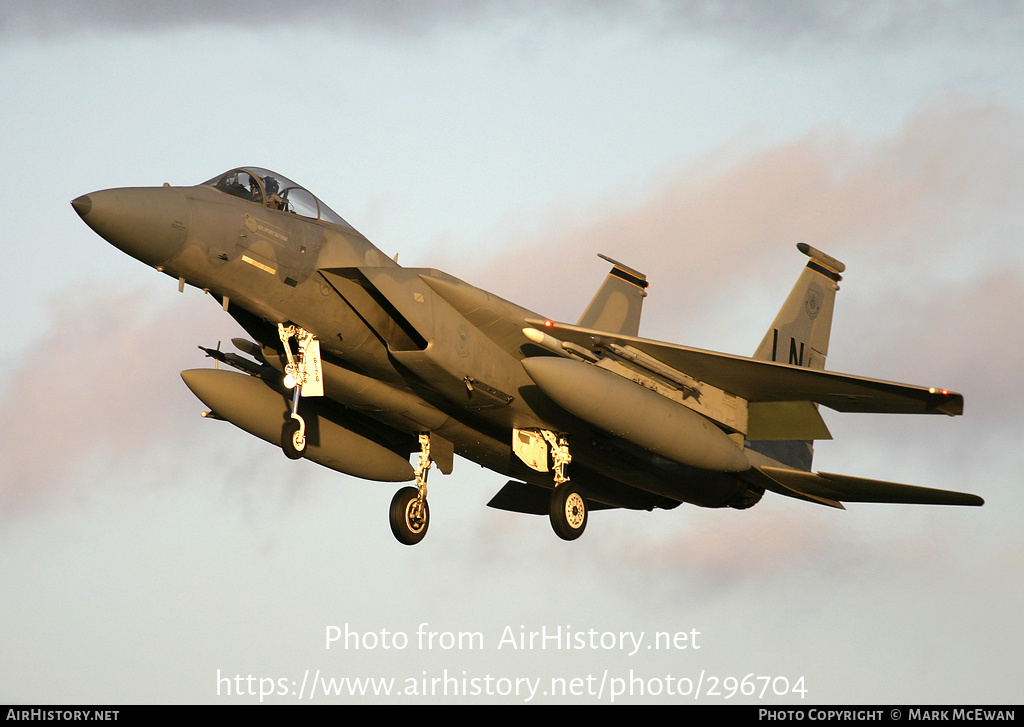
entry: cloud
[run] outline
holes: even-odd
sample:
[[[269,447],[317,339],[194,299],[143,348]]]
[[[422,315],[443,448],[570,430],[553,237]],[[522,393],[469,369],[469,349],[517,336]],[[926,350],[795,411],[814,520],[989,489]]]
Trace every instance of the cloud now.
[[[93,457],[130,458],[180,434],[187,414],[190,422],[196,413],[187,390],[175,384],[177,370],[204,364],[196,347],[201,330],[216,330],[213,321],[219,310],[215,305],[200,306],[196,297],[188,302],[196,305],[191,314],[179,305],[162,308],[156,295],[139,289],[119,294],[80,284],[65,291],[52,310],[50,326],[38,338],[29,341],[0,396],[0,418],[9,424],[7,431],[13,434],[0,441],[0,461],[5,462],[0,482],[0,514],[8,515],[39,504],[71,483]]]
[[[994,27],[1002,29],[999,23],[1019,28],[1022,17],[1019,6],[999,0],[977,3],[949,2],[937,13],[934,4],[918,0],[899,3],[872,1],[844,0],[825,4],[807,0],[782,4],[745,0],[734,2],[707,1],[653,4],[656,12],[669,27],[687,27],[697,31],[719,33],[763,47],[781,40],[822,44],[851,41],[865,43],[880,49],[887,44],[915,42],[952,32],[971,37],[992,37]]]
[[[643,580],[673,583],[663,594],[669,599],[717,598],[739,587],[763,587],[782,580],[820,579],[828,582],[837,573],[845,574],[890,569],[894,572],[932,570],[951,561],[951,545],[940,535],[907,527],[869,536],[863,530],[865,510],[856,506],[848,512],[822,508],[766,494],[764,501],[751,511],[706,511],[691,519],[688,525],[678,523],[675,533],[658,541],[638,538],[624,545],[621,559],[626,571]],[[669,580],[672,573],[686,573],[686,580],[674,582]]]
[[[645,306],[645,333],[652,336],[678,335],[685,327],[709,324],[720,330],[729,315],[737,326],[760,319],[758,337],[771,320],[802,263],[792,246],[805,241],[848,263],[840,307],[869,294],[881,299],[899,296],[920,301],[952,286],[969,294],[980,278],[973,276],[1021,263],[1018,241],[1024,234],[1024,216],[1013,200],[1023,198],[1024,117],[1011,109],[952,96],[922,108],[891,138],[861,140],[838,128],[822,128],[772,148],[750,149],[747,141],[736,141],[685,167],[665,170],[641,190],[612,191],[583,211],[554,206],[528,223],[520,222],[493,239],[479,241],[478,249],[498,250],[493,259],[471,271],[458,261],[450,271],[549,316],[575,320],[607,270],[593,255],[601,251],[647,273],[651,286]],[[1000,290],[1016,303],[1009,280]]]
[[[424,33],[440,24],[455,23],[471,23],[500,11],[505,4],[496,2],[465,2],[460,0],[424,3],[413,0],[396,0],[386,3],[363,0],[332,2],[324,0],[296,0],[284,6],[273,0],[258,0],[207,2],[184,0],[180,2],[139,4],[124,0],[68,0],[59,3],[37,4],[8,0],[0,3],[3,19],[0,34],[12,35],[61,36],[86,28],[117,32],[156,32],[168,29],[216,25],[261,28],[268,26],[318,28],[332,27],[340,31],[356,28],[400,35]]]
[[[963,390],[968,394],[966,413],[1007,423],[1018,415],[1024,404],[1024,393],[1017,387],[1006,385],[1018,378],[1024,355],[1024,336],[1021,332],[1024,314],[1024,279],[1018,269],[993,269],[962,284],[939,284],[927,291],[896,287],[878,299],[858,301],[855,318],[864,321],[863,343],[843,354],[847,365],[879,375],[888,368],[892,377],[915,376]]]
[[[384,3],[369,0],[295,0],[284,6],[275,0],[224,0],[217,2],[134,3],[129,0],[67,0],[51,3],[32,3],[4,0],[0,4],[0,37],[60,37],[90,29],[118,32],[161,32],[167,29],[219,25],[259,28],[267,26],[369,31],[396,36],[420,35],[445,27],[474,25],[487,22],[518,22],[526,18],[537,24],[548,24],[552,19],[636,26],[654,34],[681,33],[718,36],[752,49],[767,49],[780,43],[866,43],[881,49],[896,43],[915,43],[954,33],[963,38],[992,42],[1000,37],[1011,39],[1024,27],[1024,14],[1018,4],[999,0],[946,2],[938,13],[933,3],[908,1],[896,4],[883,0],[822,3],[806,0],[781,4],[747,0],[728,2],[713,0],[626,2],[615,0],[581,3],[564,0],[444,0],[429,2],[394,0]]]

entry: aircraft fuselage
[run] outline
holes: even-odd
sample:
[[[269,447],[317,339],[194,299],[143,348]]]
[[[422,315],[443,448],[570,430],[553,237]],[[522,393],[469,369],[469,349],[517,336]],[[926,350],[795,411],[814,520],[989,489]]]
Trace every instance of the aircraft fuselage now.
[[[652,509],[688,502],[707,507],[749,507],[761,497],[763,479],[748,460],[778,464],[744,448],[747,402],[648,359],[643,353],[590,336],[591,351],[531,329],[539,315],[437,270],[402,268],[305,189],[270,171],[253,168],[234,170],[199,186],[113,189],[90,193],[71,203],[86,223],[116,247],[186,285],[210,292],[260,345],[244,345],[257,360],[234,364],[244,374],[184,372],[185,381],[216,415],[284,448],[289,457],[303,456],[355,476],[390,481],[416,479],[418,497],[401,490],[392,505],[392,526],[401,542],[416,543],[426,529],[425,479],[432,462],[447,474],[454,453],[533,486],[569,493],[551,501],[551,518],[557,532],[568,540],[578,536],[586,521],[580,493],[597,506]],[[622,295],[644,295],[644,276],[616,262],[606,285],[608,306],[589,309],[583,318],[594,325],[621,325],[620,333],[635,333],[640,311]],[[524,490],[507,509],[541,513],[538,497]],[[307,395],[306,380],[314,369],[320,391]],[[401,464],[419,449],[417,469]]]

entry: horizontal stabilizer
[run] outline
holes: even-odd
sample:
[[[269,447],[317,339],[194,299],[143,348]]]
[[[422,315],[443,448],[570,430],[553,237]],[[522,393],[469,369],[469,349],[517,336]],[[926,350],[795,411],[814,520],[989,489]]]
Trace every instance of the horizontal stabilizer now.
[[[766,484],[767,488],[780,494],[841,507],[840,502],[871,502],[875,503],[980,506],[985,503],[981,497],[972,494],[894,483],[823,472],[815,473],[765,466],[758,469],[782,488],[776,488]]]
[[[777,468],[763,467],[756,467],[745,473],[747,477],[755,481],[766,489],[781,495],[844,510],[842,503],[836,500],[806,493],[782,483],[782,478],[775,478],[769,475],[765,470],[773,470]]]
[[[512,480],[506,483],[503,487],[486,505],[496,509],[527,514],[549,515],[552,489]],[[614,509],[614,507],[606,504],[587,499],[588,509],[595,510]]]
[[[630,336],[610,334],[606,332],[538,319],[526,319],[526,323],[539,328],[559,339],[592,349],[595,337],[610,342],[634,347],[681,373],[714,386],[751,402],[777,402],[812,401],[841,412],[901,413],[960,415],[963,411],[963,395],[942,389],[914,386],[720,353]]]

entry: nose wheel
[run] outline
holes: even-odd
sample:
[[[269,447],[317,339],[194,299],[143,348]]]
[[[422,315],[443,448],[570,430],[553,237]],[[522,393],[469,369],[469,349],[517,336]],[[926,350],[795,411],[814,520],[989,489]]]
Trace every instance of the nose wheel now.
[[[293,414],[292,416],[283,426],[281,446],[284,453],[289,459],[297,460],[303,456],[306,448],[306,440],[304,434],[304,421],[297,414]]]

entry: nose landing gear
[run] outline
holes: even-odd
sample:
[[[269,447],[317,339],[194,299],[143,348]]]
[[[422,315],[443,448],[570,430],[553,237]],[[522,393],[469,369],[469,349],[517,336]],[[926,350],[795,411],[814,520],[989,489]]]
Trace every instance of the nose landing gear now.
[[[285,387],[293,390],[291,418],[283,425],[281,442],[282,450],[289,459],[300,459],[306,450],[305,422],[298,413],[300,396],[323,396],[323,385],[319,342],[312,334],[298,326],[286,326],[278,324],[279,337],[283,345],[287,361],[284,380]],[[297,354],[293,354],[291,342],[292,337],[297,340]]]
[[[283,427],[281,444],[283,452],[289,459],[296,460],[302,457],[306,449],[305,428],[305,422],[298,413],[299,388],[294,389],[291,417],[285,423]]]

